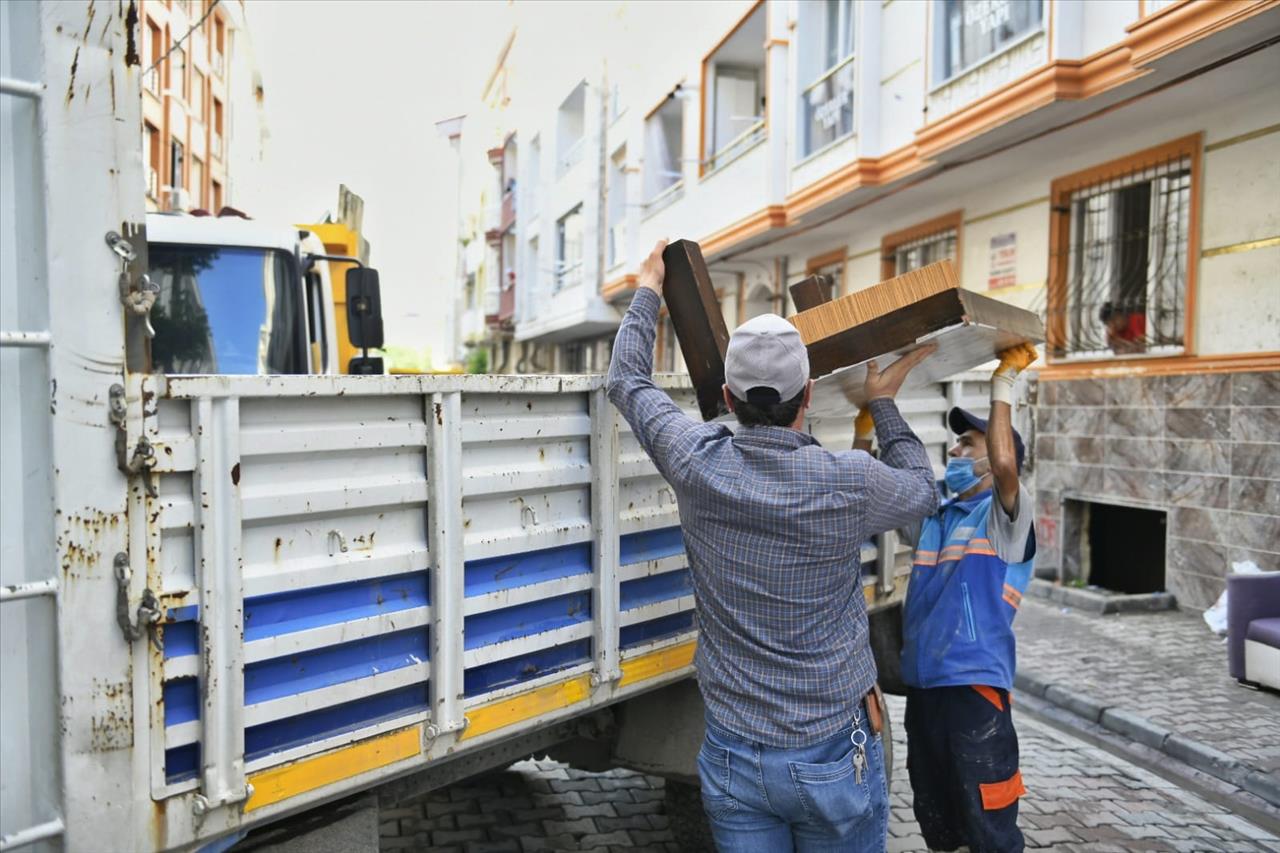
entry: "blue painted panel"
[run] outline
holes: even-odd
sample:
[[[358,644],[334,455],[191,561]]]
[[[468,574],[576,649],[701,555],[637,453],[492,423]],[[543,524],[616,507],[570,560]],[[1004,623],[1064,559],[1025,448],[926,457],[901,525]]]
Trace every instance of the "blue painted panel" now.
[[[429,603],[427,572],[415,572],[396,576],[370,579],[250,598],[244,601],[245,642],[283,634],[426,605]]]
[[[674,571],[640,578],[624,582],[620,586],[620,606],[623,611],[650,604],[692,594],[692,583],[690,573],[688,569]]]
[[[570,545],[466,562],[464,573],[465,593],[467,597],[588,573],[592,570],[591,542]]]
[[[591,656],[591,640],[584,639],[517,657],[471,668],[464,672],[464,693],[468,697],[484,694],[510,685],[533,679],[582,663],[590,662]]]
[[[163,656],[165,660],[198,654],[198,621],[162,622],[164,647]]]
[[[591,619],[591,593],[584,591],[465,617],[464,623],[464,647],[468,650],[588,621]]]
[[[424,628],[416,628],[245,665],[244,671],[246,705],[297,694],[424,662],[428,659],[428,631]]]
[[[200,759],[200,743],[193,743],[183,746],[165,750],[164,769],[167,784],[172,784],[193,778],[198,774]]]
[[[428,683],[422,683],[366,697],[350,702],[286,719],[263,724],[246,729],[245,736],[246,759],[252,760],[261,756],[330,737],[428,708]]]
[[[198,681],[192,677],[163,682],[163,696],[166,727],[199,719],[200,705]]]
[[[620,648],[628,649],[644,643],[691,631],[694,626],[694,612],[686,611],[657,619],[624,627],[620,631]]]
[[[199,606],[194,604],[180,607],[170,608],[165,612],[165,622],[180,622],[193,621],[198,618]]]
[[[685,551],[681,527],[675,526],[655,530],[625,535],[620,538],[620,565],[625,565],[672,556],[683,553]]]

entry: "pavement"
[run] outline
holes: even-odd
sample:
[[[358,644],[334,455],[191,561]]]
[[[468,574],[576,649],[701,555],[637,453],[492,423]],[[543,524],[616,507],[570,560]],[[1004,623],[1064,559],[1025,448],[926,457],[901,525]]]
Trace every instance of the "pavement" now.
[[[381,851],[439,851],[443,853],[528,853],[546,850],[579,850],[678,853],[663,812],[663,779],[623,770],[587,774],[551,761],[525,761],[483,780],[442,790],[381,812]],[[1019,812],[1028,848],[1109,853],[1124,851],[1263,851],[1280,849],[1280,837],[1167,779],[1018,710],[1015,700],[1024,778],[1028,791]],[[911,811],[911,791],[905,768],[904,700],[890,696],[895,768],[890,789],[892,809],[887,850],[891,853],[912,853],[926,850]]]
[[[1095,615],[1026,597],[1014,626],[1018,639],[1018,688],[1043,698],[1087,720],[1165,754],[1246,791],[1280,809],[1280,695],[1243,687],[1228,676],[1226,643],[1210,632],[1200,616],[1176,611]]]

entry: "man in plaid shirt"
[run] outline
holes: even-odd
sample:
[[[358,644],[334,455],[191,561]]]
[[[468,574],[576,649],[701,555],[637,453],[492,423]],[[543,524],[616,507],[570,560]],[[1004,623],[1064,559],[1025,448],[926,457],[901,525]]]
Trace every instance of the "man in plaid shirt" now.
[[[643,264],[636,294],[616,338],[608,382],[609,395],[678,497],[683,534],[694,584],[700,633],[696,661],[699,686],[708,710],[706,737],[698,758],[704,804],[720,851],[884,850],[888,811],[883,755],[867,698],[876,680],[860,574],[859,546],[873,535],[914,522],[936,511],[938,495],[927,453],[892,401],[906,376],[933,348],[918,349],[882,372],[870,363],[865,387],[883,462],[860,451],[831,452],[802,430],[812,388],[806,349],[793,325],[773,314],[754,318],[734,331],[726,354],[725,399],[738,418],[738,429],[688,418],[651,379],[652,359],[663,275],[662,240]]]

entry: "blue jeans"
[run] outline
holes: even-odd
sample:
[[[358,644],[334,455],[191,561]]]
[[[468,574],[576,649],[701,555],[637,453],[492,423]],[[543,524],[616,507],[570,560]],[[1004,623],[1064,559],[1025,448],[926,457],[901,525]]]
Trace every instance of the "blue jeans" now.
[[[720,853],[772,853],[832,851],[884,851],[889,807],[882,747],[878,736],[871,734],[863,706],[855,725],[816,745],[793,749],[780,749],[749,742],[725,731],[708,718],[704,743],[698,755],[702,800]],[[865,734],[866,763],[859,782],[855,769],[853,737],[860,739]]]

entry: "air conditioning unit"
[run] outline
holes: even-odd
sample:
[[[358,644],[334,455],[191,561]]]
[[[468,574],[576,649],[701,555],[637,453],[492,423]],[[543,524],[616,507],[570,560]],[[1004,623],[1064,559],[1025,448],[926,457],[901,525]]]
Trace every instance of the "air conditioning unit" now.
[[[186,211],[190,209],[191,205],[191,199],[190,194],[187,190],[180,188],[171,188],[169,191],[169,205],[171,210],[180,211]]]

